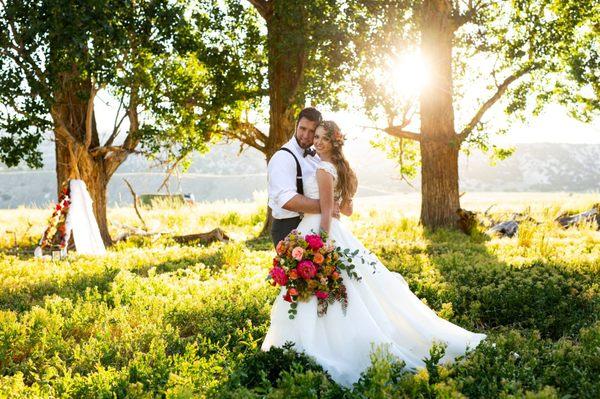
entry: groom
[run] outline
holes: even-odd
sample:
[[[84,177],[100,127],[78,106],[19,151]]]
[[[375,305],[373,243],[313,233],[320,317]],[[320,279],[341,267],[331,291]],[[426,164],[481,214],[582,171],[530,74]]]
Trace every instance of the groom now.
[[[315,173],[317,165],[320,160],[311,149],[316,129],[322,119],[321,113],[313,107],[309,107],[302,110],[298,116],[293,137],[274,154],[268,164],[268,204],[272,211],[273,221],[271,232],[271,237],[274,245],[287,236],[287,234],[298,226],[304,213],[319,214],[320,210],[319,200],[304,197],[303,180]],[[334,217],[339,217],[339,205],[335,204]]]

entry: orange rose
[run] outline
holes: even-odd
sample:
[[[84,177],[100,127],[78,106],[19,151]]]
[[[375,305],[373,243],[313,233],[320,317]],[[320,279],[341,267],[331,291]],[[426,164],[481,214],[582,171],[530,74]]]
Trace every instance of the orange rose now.
[[[298,274],[296,270],[297,269],[292,269],[289,273],[289,278],[293,280],[297,279],[298,278]]]
[[[322,264],[324,260],[324,259],[323,255],[317,252],[314,256],[313,261],[318,264]]]
[[[285,247],[283,240],[280,240],[277,245],[276,248],[276,250],[277,254],[282,255],[284,253]]]
[[[296,288],[290,288],[288,291],[288,292],[291,296],[295,296],[298,295],[298,292]]]
[[[340,278],[340,274],[336,271],[335,270],[332,274],[333,281],[334,280],[338,280]]]

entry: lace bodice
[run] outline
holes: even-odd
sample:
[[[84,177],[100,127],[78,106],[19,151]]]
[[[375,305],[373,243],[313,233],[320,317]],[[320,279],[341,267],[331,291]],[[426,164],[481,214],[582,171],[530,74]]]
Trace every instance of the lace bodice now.
[[[314,199],[319,199],[319,189],[315,173],[304,179],[304,196]],[[334,188],[337,183],[337,171],[335,167],[331,162],[321,161],[317,166],[317,170],[322,169],[329,173],[333,176],[334,182]],[[341,195],[337,192],[334,192],[334,199],[337,201]]]

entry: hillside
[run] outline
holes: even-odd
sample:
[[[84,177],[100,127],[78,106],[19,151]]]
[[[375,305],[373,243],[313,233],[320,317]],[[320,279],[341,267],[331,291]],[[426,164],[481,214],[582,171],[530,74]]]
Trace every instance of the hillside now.
[[[515,155],[492,166],[486,155],[475,153],[469,156],[461,155],[460,162],[461,191],[545,191],[600,192],[600,144],[589,145],[577,144],[538,144],[517,144]],[[254,150],[247,150],[238,156],[238,145],[218,145],[205,155],[195,155],[191,167],[179,180],[172,179],[171,191],[193,193],[198,201],[212,201],[225,199],[252,200],[255,192],[266,191],[265,163],[263,155]],[[10,169],[0,166],[0,208],[11,208],[22,204],[42,206],[54,198],[55,179],[53,149],[47,144],[43,149],[45,166],[42,170]],[[383,154],[366,143],[355,142],[348,146],[348,156],[359,177],[359,196],[377,196],[396,193],[408,193],[416,191],[398,178],[394,162],[385,158]],[[153,169],[150,162],[139,156],[132,156],[118,171],[109,186],[109,204],[130,204],[131,197],[122,179],[127,178],[133,185],[138,193],[154,192],[165,178],[161,170]],[[419,182],[418,176],[412,185],[418,190]]]

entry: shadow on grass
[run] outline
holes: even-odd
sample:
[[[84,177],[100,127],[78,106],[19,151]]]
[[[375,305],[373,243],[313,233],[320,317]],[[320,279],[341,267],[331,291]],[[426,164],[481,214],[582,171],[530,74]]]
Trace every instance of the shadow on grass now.
[[[452,303],[451,321],[467,328],[491,328],[506,327],[540,331],[541,336],[556,340],[564,336],[575,336],[582,327],[588,327],[598,320],[600,309],[599,297],[588,294],[599,281],[598,277],[565,267],[565,265],[537,259],[518,267],[503,262],[485,246],[488,237],[478,231],[472,238],[459,232],[440,229],[436,231],[425,231],[424,235],[427,240],[426,254],[446,287],[441,293],[436,290],[421,289],[419,293],[438,309],[445,303]]]
[[[245,241],[244,243],[249,250],[256,251],[274,251],[274,247],[270,237],[267,235],[260,235]]]

